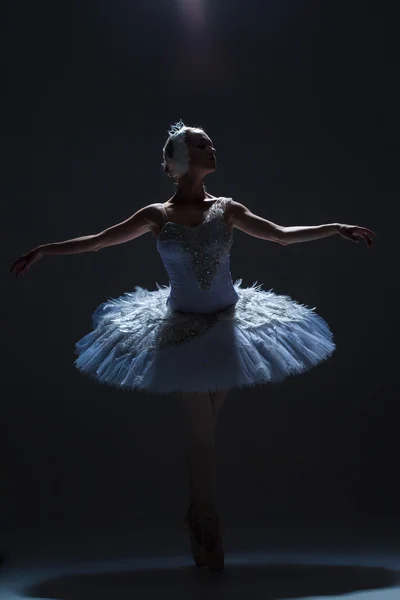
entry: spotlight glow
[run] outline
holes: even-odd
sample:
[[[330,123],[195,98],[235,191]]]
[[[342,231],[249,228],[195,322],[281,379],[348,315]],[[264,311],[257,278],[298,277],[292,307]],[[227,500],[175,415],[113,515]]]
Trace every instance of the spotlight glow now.
[[[177,0],[179,7],[181,15],[188,25],[198,28],[202,27],[206,25],[206,13],[205,0]]]

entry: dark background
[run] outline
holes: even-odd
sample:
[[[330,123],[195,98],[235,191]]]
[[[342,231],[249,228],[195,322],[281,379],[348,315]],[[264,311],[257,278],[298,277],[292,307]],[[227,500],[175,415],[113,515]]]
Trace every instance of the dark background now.
[[[161,170],[162,150],[170,124],[182,118],[186,124],[203,126],[216,145],[219,170],[205,180],[209,193],[233,197],[259,215],[283,225],[311,225],[338,222],[367,226],[378,234],[372,248],[336,237],[283,247],[256,239],[236,230],[232,255],[232,276],[249,286],[255,281],[313,307],[329,322],[338,348],[332,358],[311,371],[278,384],[231,391],[221,411],[218,434],[219,486],[218,505],[227,523],[310,522],[398,519],[400,511],[398,476],[398,295],[397,238],[399,135],[399,64],[391,5],[379,2],[292,0],[200,1],[32,2],[9,2],[0,35],[3,66],[2,241],[1,323],[3,343],[0,528],[5,539],[70,534],[84,539],[99,530],[118,533],[179,521],[186,507],[188,490],[182,424],[177,398],[121,391],[94,383],[74,369],[74,343],[91,329],[91,314],[104,299],[117,297],[139,285],[151,289],[168,281],[152,235],[96,253],[46,257],[20,280],[7,272],[16,258],[37,245],[94,233],[123,220],[145,204],[167,201],[174,188]]]

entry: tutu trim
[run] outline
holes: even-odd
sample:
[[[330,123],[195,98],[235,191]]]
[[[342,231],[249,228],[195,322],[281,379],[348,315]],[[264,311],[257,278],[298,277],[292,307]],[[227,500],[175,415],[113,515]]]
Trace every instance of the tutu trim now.
[[[237,387],[250,387],[283,380],[287,377],[307,371],[331,356],[336,347],[330,330],[326,322],[315,310],[299,303],[288,296],[265,290],[257,282],[246,288],[241,288],[242,278],[233,283],[239,298],[237,303],[223,310],[209,314],[189,313],[171,310],[166,304],[171,290],[170,285],[161,286],[157,283],[157,289],[153,291],[137,286],[134,291],[101,304],[92,315],[93,330],[75,343],[75,352],[78,356],[75,362],[77,369],[100,383],[126,390],[140,390],[160,394],[185,391],[204,392]]]

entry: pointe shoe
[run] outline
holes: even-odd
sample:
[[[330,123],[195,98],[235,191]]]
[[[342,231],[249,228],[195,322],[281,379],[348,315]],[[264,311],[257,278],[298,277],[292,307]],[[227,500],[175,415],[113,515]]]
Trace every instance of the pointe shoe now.
[[[197,521],[197,510],[192,505],[184,515],[184,520],[181,526],[184,530],[188,532],[190,540],[190,547],[193,559],[197,567],[198,566],[205,566],[208,564],[206,551],[204,547],[201,543],[201,531]]]
[[[213,505],[207,505],[199,508],[198,509],[197,523],[200,530],[200,536],[199,540],[205,552],[208,566],[211,571],[220,571],[224,569],[224,550],[223,550],[221,533],[226,529],[221,527],[219,517]]]

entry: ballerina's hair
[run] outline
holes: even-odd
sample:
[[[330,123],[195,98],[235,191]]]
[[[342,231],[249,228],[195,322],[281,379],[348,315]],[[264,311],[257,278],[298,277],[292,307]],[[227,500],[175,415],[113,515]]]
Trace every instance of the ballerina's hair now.
[[[188,169],[188,151],[186,141],[186,137],[187,131],[204,133],[204,129],[197,127],[190,127],[185,125],[181,118],[179,121],[172,125],[168,131],[168,138],[163,147],[163,159],[162,166],[163,170],[168,176],[176,179],[185,174]]]

